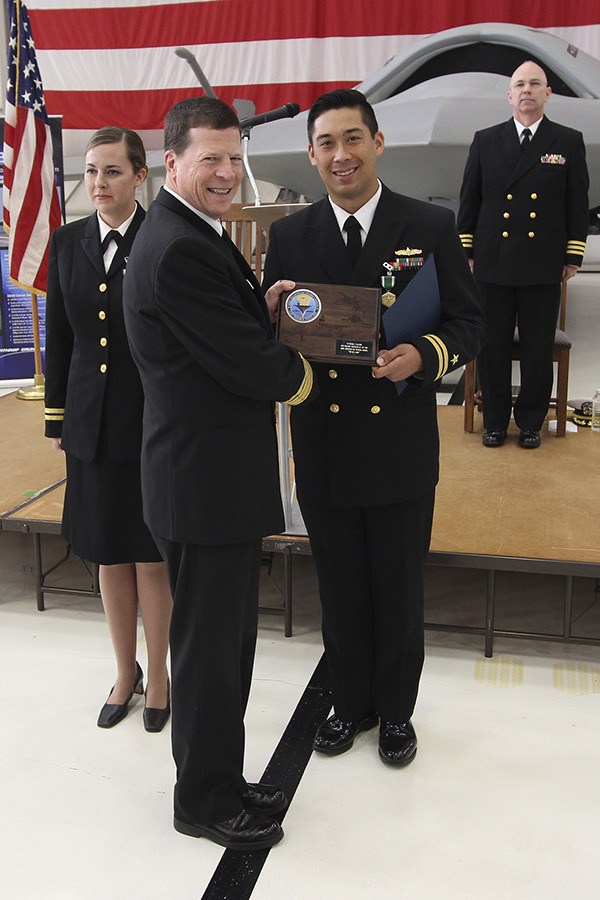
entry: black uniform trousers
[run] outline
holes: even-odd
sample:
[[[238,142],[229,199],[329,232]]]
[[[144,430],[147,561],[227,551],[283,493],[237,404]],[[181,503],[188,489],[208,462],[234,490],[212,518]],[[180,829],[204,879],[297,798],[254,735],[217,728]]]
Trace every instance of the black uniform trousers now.
[[[358,721],[374,711],[384,720],[399,723],[407,722],[413,713],[424,659],[423,569],[430,542],[435,491],[413,499],[383,506],[354,508],[331,507],[324,499],[298,491],[298,499],[309,536],[318,576],[322,609],[322,630],[335,714],[344,721]]]
[[[207,546],[196,544],[182,544],[155,537],[167,565],[174,603],[170,633],[172,696],[172,746],[177,772],[174,800],[175,817],[189,822],[215,824],[237,815],[243,808],[242,795],[247,785],[242,775],[245,737],[243,720],[250,690],[257,632],[261,539],[232,545]]]
[[[514,410],[514,418],[519,429],[540,430],[548,411],[554,378],[552,357],[560,300],[561,284],[508,286],[478,282],[485,318],[487,343],[478,356],[478,369],[483,398],[484,427],[487,431],[507,430],[512,408],[512,354],[514,330],[517,323],[519,331],[521,384]]]

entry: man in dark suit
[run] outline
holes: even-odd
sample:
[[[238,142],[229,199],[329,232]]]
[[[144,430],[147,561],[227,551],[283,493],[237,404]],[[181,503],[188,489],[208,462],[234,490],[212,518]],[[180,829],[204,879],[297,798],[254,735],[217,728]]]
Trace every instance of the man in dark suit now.
[[[582,261],[588,226],[588,177],[582,133],[550,121],[544,115],[544,106],[551,94],[544,70],[530,60],[518,67],[512,76],[507,97],[513,109],[513,119],[476,133],[468,155],[461,191],[458,230],[480,290],[485,315],[487,343],[477,359],[483,399],[484,447],[499,447],[505,442],[512,406],[512,352],[515,324],[518,319],[520,351],[521,385],[513,413],[520,432],[519,445],[528,450],[540,446],[540,431],[547,413],[553,385],[552,356],[562,283],[573,277]]]
[[[311,368],[298,353],[275,340],[267,306],[252,271],[222,229],[220,218],[228,209],[243,176],[239,123],[233,111],[219,100],[204,97],[181,101],[168,113],[165,124],[166,184],[150,208],[129,260],[125,283],[125,318],[133,355],[139,368],[145,395],[142,454],[142,482],[145,518],[167,563],[174,601],[171,633],[173,754],[178,768],[174,801],[176,830],[194,836],[205,836],[228,848],[266,849],[282,837],[281,825],[271,816],[287,805],[282,791],[274,786],[247,783],[243,777],[244,717],[250,686],[257,630],[258,584],[262,536],[284,528],[278,478],[274,401],[300,404],[314,392]]]
[[[450,211],[390,192],[377,178],[377,160],[385,148],[372,107],[358,91],[339,90],[324,95],[315,102],[308,116],[309,160],[316,167],[330,195],[305,210],[276,222],[271,230],[264,285],[270,287],[282,278],[308,282],[385,287],[384,303],[393,303],[431,253],[435,259],[441,298],[441,320],[434,332],[380,351],[376,366],[313,364],[321,395],[309,408],[293,410],[291,420],[298,495],[317,570],[323,614],[323,635],[335,713],[316,731],[314,750],[334,756],[349,749],[358,733],[380,723],[379,754],[384,763],[402,767],[413,760],[418,742],[411,722],[424,656],[423,601],[423,568],[430,537],[439,454],[435,381],[476,355],[482,340],[482,324],[475,286],[461,248]],[[399,395],[394,382],[409,380]]]

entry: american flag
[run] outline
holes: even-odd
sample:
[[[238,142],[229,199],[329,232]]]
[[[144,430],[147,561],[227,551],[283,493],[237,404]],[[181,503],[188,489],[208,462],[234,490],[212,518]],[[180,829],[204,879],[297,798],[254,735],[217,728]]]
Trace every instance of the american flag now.
[[[165,112],[177,101],[199,93],[200,87],[188,64],[172,52],[179,46],[190,48],[219,97],[229,103],[238,98],[254,100],[258,113],[294,100],[305,110],[320,93],[335,87],[354,87],[393,56],[425,35],[450,28],[487,21],[512,23],[548,30],[589,54],[600,58],[600,15],[597,0],[528,0],[488,0],[483,14],[481,0],[429,0],[419,3],[407,0],[219,0],[28,0],[45,87],[48,112],[63,116],[63,139],[66,157],[80,157],[91,131],[106,124],[126,125],[140,132],[148,150],[160,149]]]
[[[4,133],[3,225],[9,233],[9,276],[14,284],[38,294],[45,294],[47,283],[48,248],[51,230],[60,224],[60,205],[55,181],[50,129],[44,101],[43,87],[36,59],[34,43],[26,7],[18,0],[8,0],[9,21],[8,68]]]

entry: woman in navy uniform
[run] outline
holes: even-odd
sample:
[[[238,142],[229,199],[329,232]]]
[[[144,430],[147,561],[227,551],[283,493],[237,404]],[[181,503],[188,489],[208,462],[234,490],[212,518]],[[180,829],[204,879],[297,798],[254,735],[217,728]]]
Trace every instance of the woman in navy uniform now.
[[[55,230],[50,247],[46,323],[46,434],[57,451],[66,453],[67,479],[62,531],[77,556],[99,564],[100,588],[116,658],[116,681],[99,715],[98,726],[109,729],[126,716],[132,695],[143,691],[143,673],[136,659],[137,615],[141,612],[148,653],[148,675],[144,724],[147,731],[161,731],[170,716],[170,703],[166,659],[172,602],[164,564],[143,519],[139,467],[143,397],[140,379],[128,347],[122,311],[123,276],[131,246],[145,214],[135,199],[135,191],[147,177],[144,146],[135,131],[108,126],[94,133],[86,149],[85,186],[96,213]]]

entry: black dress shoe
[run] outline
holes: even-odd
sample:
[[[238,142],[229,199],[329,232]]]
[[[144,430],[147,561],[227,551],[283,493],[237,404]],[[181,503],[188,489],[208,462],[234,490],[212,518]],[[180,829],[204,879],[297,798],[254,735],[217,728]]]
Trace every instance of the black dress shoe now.
[[[272,815],[282,811],[287,808],[288,802],[286,797],[282,789],[271,785],[260,783],[248,783],[245,791],[242,796],[242,801],[246,810],[252,812]]]
[[[283,836],[283,829],[277,821],[265,818],[254,812],[243,811],[236,816],[223,822],[212,825],[205,825],[187,822],[174,818],[174,828],[180,833],[195,837],[206,837],[218,844],[230,849],[251,850],[257,850],[269,848],[280,841]]]
[[[123,719],[128,714],[128,705],[132,698],[134,693],[139,694],[143,694],[143,672],[136,660],[136,674],[132,690],[124,704],[115,704],[105,703],[100,712],[97,723],[98,727],[105,728],[111,728]],[[110,699],[111,689],[108,700]]]
[[[483,437],[482,442],[485,447],[498,447],[503,445],[506,439],[507,434],[506,430],[495,430],[497,431],[489,430],[491,431],[486,431]]]
[[[358,733],[373,728],[378,722],[378,717],[372,714],[358,721],[344,722],[333,715],[318,728],[313,743],[313,750],[328,755],[338,755],[350,749]]]
[[[520,432],[518,440],[518,445],[525,449],[534,449],[539,447],[541,443],[541,439],[539,431],[537,431],[530,429],[525,429]]]
[[[143,714],[143,719],[144,727],[147,732],[156,733],[161,732],[169,719],[171,711],[170,706],[170,683],[168,680],[167,685],[167,704],[165,708],[152,708],[145,706]]]
[[[391,766],[399,767],[408,765],[414,759],[417,749],[417,737],[411,722],[400,724],[382,721],[380,725],[379,746],[379,755],[383,762]]]

